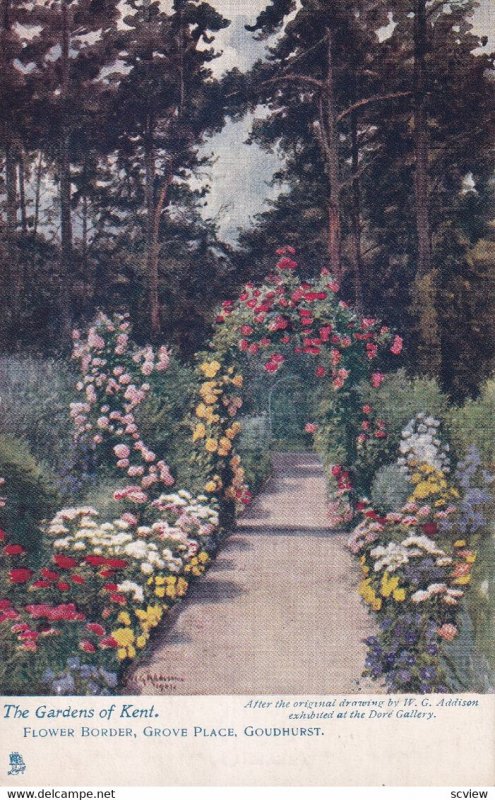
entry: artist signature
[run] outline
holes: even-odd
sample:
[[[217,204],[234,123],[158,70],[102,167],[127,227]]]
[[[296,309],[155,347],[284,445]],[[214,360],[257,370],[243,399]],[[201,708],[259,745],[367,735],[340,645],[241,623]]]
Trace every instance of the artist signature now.
[[[141,674],[134,678],[134,683],[144,687],[150,685],[154,688],[158,688],[160,692],[177,691],[178,689],[178,684],[182,684],[186,682],[184,677],[172,675],[164,675],[157,673],[150,673]]]

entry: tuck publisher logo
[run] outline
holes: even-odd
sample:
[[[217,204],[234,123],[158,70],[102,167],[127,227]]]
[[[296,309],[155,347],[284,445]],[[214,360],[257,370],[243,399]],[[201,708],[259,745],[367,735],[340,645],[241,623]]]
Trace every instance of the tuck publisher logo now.
[[[26,766],[20,753],[16,752],[12,752],[9,757],[9,763],[10,769],[7,775],[12,775],[25,774]]]

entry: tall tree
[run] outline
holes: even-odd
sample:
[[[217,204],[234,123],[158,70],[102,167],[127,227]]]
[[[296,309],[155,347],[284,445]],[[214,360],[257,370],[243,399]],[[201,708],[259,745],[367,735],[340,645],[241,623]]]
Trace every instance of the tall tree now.
[[[256,65],[252,75],[255,95],[260,102],[269,103],[272,114],[254,135],[266,143],[286,138],[307,143],[308,135],[316,140],[319,146],[327,182],[327,252],[334,274],[340,281],[343,276],[342,235],[344,194],[352,188],[355,214],[359,204],[359,174],[365,165],[361,162],[365,154],[359,147],[360,130],[368,127],[367,115],[369,110],[384,103],[399,102],[411,94],[407,91],[390,91],[380,83],[380,76],[373,63],[379,46],[378,32],[388,21],[386,3],[355,0],[355,2],[303,2],[294,19],[287,25],[277,44],[270,48],[267,63]],[[252,29],[266,36],[280,25],[292,4],[272,3],[259,17]],[[355,291],[361,305],[360,256],[356,249],[359,241],[359,220],[355,219],[353,228],[355,255],[353,261]],[[352,151],[350,170],[347,156]],[[301,105],[308,106],[307,110],[301,114]]]
[[[328,203],[328,168],[321,154],[315,156],[315,139],[322,128],[318,104],[325,90],[315,83],[328,75],[328,57],[321,45],[329,15],[336,26],[334,40],[346,46],[334,47],[334,80],[337,111],[340,182],[340,219],[343,273],[352,265],[355,302],[372,314],[379,313],[405,330],[411,370],[445,376],[446,388],[453,390],[456,353],[444,345],[438,281],[446,279],[442,263],[448,238],[445,229],[462,226],[459,200],[467,174],[472,176],[482,201],[474,213],[472,246],[487,224],[479,209],[489,204],[494,163],[494,108],[493,57],[482,52],[483,41],[473,34],[471,18],[475,5],[471,0],[454,0],[448,3],[416,0],[377,4],[379,16],[372,23],[357,3],[346,4],[339,19],[339,3],[323,4],[302,1],[299,13],[284,28],[265,65],[258,65],[250,76],[259,101],[269,103],[270,115],[255,124],[252,138],[267,147],[278,147],[286,156],[286,165],[275,178],[283,183],[283,192],[269,210],[260,215],[259,226],[241,238],[247,253],[240,258],[243,266],[292,231],[291,240],[301,251],[308,270],[322,264],[315,252],[324,235],[322,210]],[[280,26],[293,4],[271,3],[254,26],[263,34]],[[310,19],[318,20],[313,37],[309,41]],[[232,95],[241,78],[232,74]],[[270,77],[270,60],[278,66]],[[344,290],[349,296],[351,288],[344,280]]]
[[[114,61],[113,40],[119,15],[118,0],[56,0],[37,5],[32,12],[32,22],[40,26],[39,34],[31,39],[24,48],[23,57],[26,62],[35,62],[40,76],[40,88],[34,99],[31,112],[45,122],[39,134],[45,150],[54,160],[56,167],[59,197],[60,241],[59,281],[60,325],[63,339],[68,345],[71,321],[71,273],[74,266],[72,207],[72,164],[80,159],[81,154],[75,151],[76,133],[93,121],[98,108],[97,99],[104,88],[100,75],[102,68]]]
[[[134,191],[144,201],[145,265],[151,337],[159,338],[162,325],[160,309],[159,242],[163,213],[170,200],[170,189],[174,181],[183,181],[199,164],[198,148],[207,133],[220,129],[223,123],[223,114],[218,85],[207,66],[215,56],[214,50],[204,45],[212,44],[214,33],[230,24],[212,6],[197,0],[174,0],[171,13],[167,13],[156,0],[126,0],[125,7],[130,11],[123,17],[127,29],[120,37],[119,57],[128,74],[119,78],[119,90],[114,104],[118,130],[117,148],[119,164],[130,179]]]

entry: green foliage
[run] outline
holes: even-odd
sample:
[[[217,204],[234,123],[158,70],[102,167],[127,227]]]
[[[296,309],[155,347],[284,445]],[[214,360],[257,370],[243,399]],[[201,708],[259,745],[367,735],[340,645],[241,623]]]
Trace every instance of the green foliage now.
[[[39,673],[36,656],[19,650],[17,638],[11,634],[9,627],[2,625],[0,629],[0,684],[3,695],[22,695],[37,694],[39,687],[36,681],[34,671]]]
[[[489,380],[484,385],[478,400],[467,400],[461,407],[452,407],[449,412],[448,419],[448,428],[451,441],[459,457],[464,457],[472,445],[476,446],[481,456],[483,462],[487,465],[493,465],[495,461],[495,380]]]
[[[194,493],[202,493],[207,474],[192,457],[192,433],[187,417],[195,397],[196,377],[193,367],[182,364],[177,358],[172,358],[168,369],[161,373],[155,373],[150,379],[152,390],[136,415],[143,439],[152,450],[169,465],[177,486],[188,489]]]
[[[118,519],[122,513],[122,503],[118,501],[114,500],[113,494],[117,490],[123,487],[130,482],[124,479],[118,480],[112,470],[107,468],[100,468],[91,481],[82,498],[81,503],[93,507],[99,512],[101,519],[110,520]]]
[[[495,536],[492,523],[480,541],[477,551],[477,559],[473,571],[473,577],[472,586],[467,598],[468,611],[473,624],[473,636],[476,649],[478,653],[478,673],[484,674],[483,682],[491,684],[490,692],[495,685],[495,640],[493,634],[495,622]]]
[[[442,385],[448,388],[452,397],[457,400],[476,396],[483,380],[493,373],[495,361],[495,225],[493,222],[473,247],[466,233],[450,229],[445,232],[440,262],[441,268],[439,315],[442,332],[443,365],[440,375]],[[467,226],[472,216],[472,210],[466,198],[463,224]]]
[[[448,418],[449,402],[447,396],[443,394],[436,380],[423,378],[410,378],[403,369],[387,374],[379,390],[373,390],[366,384],[362,385],[363,401],[372,405],[376,417],[386,420],[387,439],[383,440],[383,449],[394,457],[399,443],[401,431],[408,422],[419,413],[423,412],[443,422]]]
[[[63,476],[73,460],[73,430],[69,412],[69,405],[74,399],[74,388],[76,377],[67,363],[61,359],[24,356],[0,356],[0,433],[20,439],[26,443],[34,457],[57,476]]]
[[[255,494],[259,491],[271,472],[270,443],[270,434],[268,422],[266,415],[258,415],[254,416],[246,416],[239,418],[242,428],[237,445],[238,452],[241,458],[241,462],[246,474],[246,480],[251,491]]]
[[[373,508],[378,509],[383,512],[390,512],[400,510],[406,502],[408,497],[411,492],[411,485],[405,473],[395,464],[390,464],[384,466],[377,470],[374,477],[371,489],[371,499]]]
[[[5,507],[0,509],[0,527],[6,531],[11,541],[23,545],[35,561],[41,554],[43,542],[39,526],[42,520],[50,517],[57,508],[57,495],[51,483],[47,479],[24,443],[1,435],[0,440],[0,476],[6,480],[1,492],[8,498]]]

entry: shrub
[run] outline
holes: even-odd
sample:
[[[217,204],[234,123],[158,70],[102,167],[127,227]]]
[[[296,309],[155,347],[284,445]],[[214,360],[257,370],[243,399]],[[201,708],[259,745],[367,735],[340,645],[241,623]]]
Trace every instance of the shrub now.
[[[423,378],[409,378],[403,369],[396,372],[387,374],[380,388],[374,391],[364,383],[362,387],[364,401],[370,403],[374,408],[376,415],[385,419],[389,438],[398,444],[402,429],[413,417],[422,412],[445,422],[448,415],[449,403],[447,396],[443,394],[436,380]]]
[[[475,444],[485,465],[495,464],[495,380],[490,380],[483,386],[479,399],[466,401],[462,407],[452,407],[449,414],[448,427],[452,444],[460,457],[465,457],[471,445]]]
[[[1,356],[0,361],[0,385],[1,389],[0,410],[0,433],[25,441],[32,455],[43,465],[47,465],[56,476],[62,477],[71,469],[74,459],[73,429],[69,414],[69,404],[74,398],[75,375],[66,362],[60,359],[25,356]]]
[[[43,543],[39,527],[41,520],[50,517],[56,508],[57,494],[52,484],[46,477],[24,443],[4,436],[0,436],[0,476],[6,480],[2,492],[9,498],[6,506],[0,509],[0,526],[6,530],[13,541],[24,546],[29,553],[35,560],[40,555]]]
[[[371,499],[373,506],[383,512],[389,512],[396,511],[402,508],[411,492],[411,484],[403,470],[396,464],[392,464],[381,467],[376,473],[372,484],[371,493]]]
[[[372,418],[385,421],[386,437],[377,440],[373,438],[373,448],[367,447],[358,451],[357,468],[366,478],[363,482],[364,489],[367,481],[371,482],[373,475],[380,466],[394,461],[397,456],[402,431],[406,424],[418,414],[423,413],[444,422],[447,418],[449,406],[448,398],[443,394],[435,380],[422,378],[409,378],[403,369],[393,373],[387,374],[379,390],[372,390],[366,384],[362,384],[361,389],[363,403],[372,407]]]
[[[194,493],[202,492],[207,476],[192,459],[192,434],[190,426],[186,419],[193,399],[196,386],[196,376],[192,368],[179,362],[176,358],[171,358],[170,364],[167,370],[153,375],[150,379],[152,390],[137,412],[136,416],[142,436],[152,450],[168,463],[177,485],[188,488]]]

